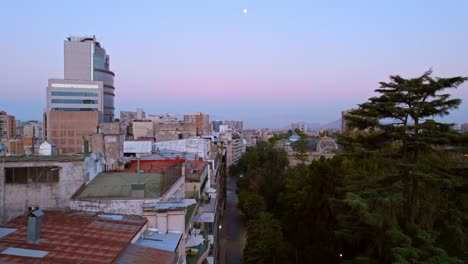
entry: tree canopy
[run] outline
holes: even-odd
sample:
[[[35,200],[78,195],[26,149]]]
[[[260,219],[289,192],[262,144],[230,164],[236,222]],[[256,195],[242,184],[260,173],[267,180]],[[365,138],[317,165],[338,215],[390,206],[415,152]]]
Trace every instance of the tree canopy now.
[[[242,158],[238,168],[246,173],[238,186],[240,207],[249,220],[246,263],[274,261],[267,254],[274,254],[271,248],[275,247],[288,256],[283,263],[459,263],[468,262],[468,142],[468,136],[452,130],[452,125],[443,123],[436,119],[446,115],[461,104],[461,99],[452,98],[446,89],[456,88],[466,81],[467,77],[431,78],[432,70],[416,78],[406,79],[399,76],[390,76],[390,82],[380,82],[380,88],[374,90],[378,95],[359,105],[357,109],[351,111],[347,119],[350,129],[339,136],[340,151],[334,158],[317,160],[308,164],[302,163],[289,167],[284,152],[274,148],[272,144],[262,143],[251,149]],[[269,234],[262,238],[258,230],[263,230]]]

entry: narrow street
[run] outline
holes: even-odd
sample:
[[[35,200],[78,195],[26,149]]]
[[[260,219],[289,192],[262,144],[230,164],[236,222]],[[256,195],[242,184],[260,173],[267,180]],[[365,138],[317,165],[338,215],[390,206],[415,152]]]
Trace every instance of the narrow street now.
[[[221,223],[220,242],[220,256],[219,263],[230,264],[242,263],[243,250],[246,242],[246,232],[243,220],[239,210],[237,208],[237,198],[236,189],[237,177],[228,177],[226,189],[227,190],[226,207]]]

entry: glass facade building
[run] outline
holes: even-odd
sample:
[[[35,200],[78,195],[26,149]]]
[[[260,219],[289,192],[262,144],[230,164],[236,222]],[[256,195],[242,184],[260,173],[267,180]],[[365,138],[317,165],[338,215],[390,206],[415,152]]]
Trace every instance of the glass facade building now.
[[[49,79],[49,84],[47,88],[47,104],[45,116],[45,138],[56,144],[58,152],[62,154],[84,153],[83,138],[89,136],[101,122],[114,122],[114,100],[115,94],[114,79],[115,75],[110,69],[110,59],[105,50],[94,37],[77,37],[71,36],[64,41],[64,79]]]
[[[103,99],[103,116],[102,120],[105,122],[112,122],[114,119],[114,100],[115,94],[114,79],[115,75],[110,69],[110,59],[105,49],[101,47],[100,43],[94,37],[69,37],[64,43],[64,66],[65,64],[64,77],[65,80],[72,80],[91,81],[102,82],[103,90],[102,101]]]

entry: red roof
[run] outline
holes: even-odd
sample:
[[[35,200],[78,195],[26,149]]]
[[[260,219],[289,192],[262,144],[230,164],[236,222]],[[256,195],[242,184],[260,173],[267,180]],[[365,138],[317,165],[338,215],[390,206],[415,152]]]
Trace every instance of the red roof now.
[[[1,227],[18,229],[16,231],[0,239],[0,262],[36,263],[112,263],[126,250],[132,240],[144,226],[148,220],[138,216],[124,216],[122,220],[117,220],[107,219],[99,217],[95,214],[91,214],[75,212],[46,211],[42,218],[41,239],[40,244],[30,244],[26,242],[27,232],[27,213],[18,217]],[[5,249],[11,247],[15,248],[41,250],[49,253],[42,258],[35,258],[31,257],[2,254]]]
[[[160,173],[160,174],[164,172],[169,168],[173,168],[177,165],[180,165],[184,162],[180,160],[141,160],[140,163],[140,170],[144,173]],[[124,169],[123,172],[130,172],[137,173],[138,167],[137,162],[138,161],[134,160],[131,163],[130,168]]]

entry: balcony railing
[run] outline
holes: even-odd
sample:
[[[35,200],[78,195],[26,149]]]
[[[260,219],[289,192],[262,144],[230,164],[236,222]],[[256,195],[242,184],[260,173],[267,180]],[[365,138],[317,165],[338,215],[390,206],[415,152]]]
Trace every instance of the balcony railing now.
[[[186,249],[186,258],[187,264],[200,264],[208,255],[208,254],[210,247],[210,242],[207,235],[204,235],[204,237],[205,241],[201,244],[197,246]]]

